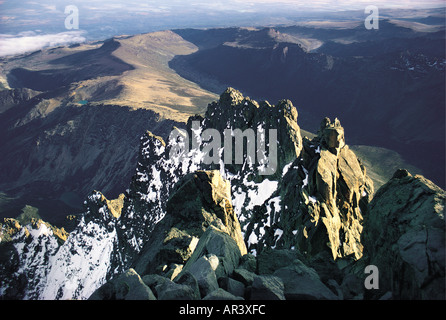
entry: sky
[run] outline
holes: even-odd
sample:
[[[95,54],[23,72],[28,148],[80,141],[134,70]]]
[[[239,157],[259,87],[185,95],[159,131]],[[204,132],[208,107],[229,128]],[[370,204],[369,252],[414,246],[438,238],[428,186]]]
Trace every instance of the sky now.
[[[389,0],[274,0],[188,0],[72,0],[0,0],[0,56],[38,50],[41,47],[104,39],[123,34],[132,34],[178,28],[194,27],[192,28],[291,24],[299,19],[316,18],[318,13],[325,12],[324,17],[346,10],[359,10],[360,14],[369,5],[374,5],[380,9],[407,9],[445,6],[445,0]],[[79,25],[75,28],[67,28],[67,20],[72,12],[64,12],[68,5],[75,6],[78,11],[78,19]]]

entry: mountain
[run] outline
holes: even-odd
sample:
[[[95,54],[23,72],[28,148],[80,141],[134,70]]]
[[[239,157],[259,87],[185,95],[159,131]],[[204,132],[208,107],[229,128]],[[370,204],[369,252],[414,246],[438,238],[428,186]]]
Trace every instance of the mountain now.
[[[128,37],[124,36],[98,42],[46,49],[29,54],[1,58],[1,77],[4,89],[0,91],[0,148],[2,155],[0,159],[0,191],[5,195],[0,203],[1,217],[16,217],[25,205],[37,207],[43,219],[59,226],[66,226],[65,216],[81,212],[83,200],[95,188],[115,198],[127,186],[135,169],[140,137],[148,128],[157,135],[167,138],[172,123],[181,128],[189,116],[201,112],[205,105],[216,96],[177,75],[166,63],[176,55],[191,53],[197,48],[172,32],[167,31]]]
[[[380,30],[365,30],[362,23],[309,24],[268,28],[183,29],[117,37],[70,46],[47,48],[32,53],[0,58],[0,298],[5,299],[385,299],[444,299],[444,145],[444,26],[411,21],[380,20]],[[375,289],[367,275],[368,265],[380,269],[380,289]]]
[[[93,190],[100,190],[110,198],[116,198],[127,186],[135,170],[140,137],[147,129],[166,140],[172,125],[184,128],[189,117],[196,114],[203,116],[208,102],[217,99],[217,95],[180,76],[185,69],[176,72],[171,66],[182,59],[217,48],[223,43],[231,50],[245,50],[264,51],[278,43],[291,43],[306,64],[309,48],[320,43],[290,27],[286,33],[273,29],[229,28],[198,30],[166,31],[127,36],[119,36],[106,40],[62,47],[48,48],[31,53],[1,58],[0,69],[0,127],[0,217],[16,217],[27,204],[37,208],[42,219],[60,227],[71,228],[71,220],[66,221],[66,216],[81,213],[83,200]],[[408,161],[396,153],[370,146],[361,148],[363,161],[376,185],[384,184],[398,167],[410,168],[413,173],[423,173],[415,165],[409,166]],[[306,135],[311,136],[318,130],[320,120],[331,112],[315,117],[305,110],[305,105],[298,104],[298,109],[303,118],[302,123],[314,123],[306,126]],[[255,77],[259,65],[267,65],[261,58],[248,76]],[[206,76],[197,82],[212,85]],[[348,139],[361,141],[351,134]],[[232,66],[223,72],[234,72]],[[378,161],[367,161],[380,155]],[[269,87],[263,87],[265,93],[271,91]],[[217,90],[218,94],[224,91],[225,87]],[[347,129],[345,118],[340,118]],[[276,88],[279,93],[285,86]],[[382,169],[380,163],[387,163]],[[315,28],[305,28],[314,32]],[[223,59],[216,65],[222,65]]]
[[[198,83],[209,91],[220,92],[228,85],[242,90],[255,99],[274,101],[285,98],[292,100],[304,117],[301,127],[313,132],[322,117],[340,118],[352,145],[371,145],[396,151],[412,165],[421,169],[424,175],[444,187],[445,140],[444,133],[445,42],[445,23],[430,29],[417,28],[412,24],[404,24],[391,20],[380,20],[378,30],[368,30],[362,25],[335,28],[307,26],[282,26],[273,28],[213,30],[174,30],[178,34],[197,45],[199,50],[189,55],[177,56],[168,64],[184,77]]]
[[[72,231],[59,230],[31,215],[27,220],[5,219],[1,226],[0,295],[5,299],[160,299],[255,299],[352,299],[403,298],[444,299],[444,209],[445,191],[420,176],[413,176],[403,170],[397,171],[392,179],[376,192],[364,166],[346,143],[343,127],[338,119],[323,118],[316,136],[312,138],[302,137],[298,121],[300,116],[290,100],[281,100],[275,105],[245,97],[238,91],[228,87],[218,100],[209,104],[204,116],[190,116],[184,129],[173,126],[167,140],[148,131],[141,137],[136,169],[127,189],[115,199],[109,200],[98,190],[86,198],[84,213],[74,218]],[[392,269],[397,276],[391,285],[382,285],[381,291],[364,287],[368,263],[376,263],[380,271]],[[389,260],[389,252],[383,244],[396,251],[396,264]],[[418,249],[428,254],[422,265],[414,253],[421,254]],[[258,145],[260,153],[250,153],[252,144]]]

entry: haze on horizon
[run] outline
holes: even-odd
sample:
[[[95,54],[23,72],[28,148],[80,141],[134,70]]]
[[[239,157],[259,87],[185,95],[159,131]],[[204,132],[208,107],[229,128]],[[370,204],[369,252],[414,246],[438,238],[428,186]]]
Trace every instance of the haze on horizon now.
[[[400,11],[410,15],[410,10],[419,9],[417,14],[428,16],[429,12],[422,9],[445,7],[444,0],[395,0],[391,1],[379,0],[315,0],[252,0],[248,1],[236,0],[220,0],[216,1],[194,0],[187,1],[175,0],[149,0],[145,1],[133,0],[41,0],[0,0],[0,56],[34,51],[44,47],[76,43],[92,40],[102,40],[118,35],[143,33],[169,29],[192,28],[267,26],[293,24],[307,20],[346,19],[364,19],[364,9],[369,5],[374,5],[380,9],[380,13],[390,9],[393,13]],[[79,11],[79,29],[67,30],[65,26],[66,13],[65,8],[69,5],[75,5]],[[355,13],[342,15],[343,11],[355,10]]]

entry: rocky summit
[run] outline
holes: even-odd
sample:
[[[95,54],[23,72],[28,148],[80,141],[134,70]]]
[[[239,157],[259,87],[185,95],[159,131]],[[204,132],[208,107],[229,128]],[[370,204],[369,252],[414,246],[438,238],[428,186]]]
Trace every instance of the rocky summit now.
[[[324,118],[313,138],[303,137],[298,122],[298,111],[290,100],[280,100],[275,106],[266,101],[258,102],[229,87],[217,101],[210,103],[204,115],[191,116],[183,128],[173,127],[168,141],[147,131],[141,138],[136,171],[127,189],[116,199],[109,200],[100,191],[93,191],[85,201],[84,214],[71,218],[72,230],[58,229],[40,220],[4,219],[0,225],[0,295],[1,299],[187,300],[396,299],[445,299],[445,257],[444,190],[421,176],[414,176],[402,169],[376,192],[364,166],[347,144],[344,129],[338,119]],[[243,154],[237,153],[237,137],[241,133]],[[265,167],[274,168],[269,174],[264,174]]]

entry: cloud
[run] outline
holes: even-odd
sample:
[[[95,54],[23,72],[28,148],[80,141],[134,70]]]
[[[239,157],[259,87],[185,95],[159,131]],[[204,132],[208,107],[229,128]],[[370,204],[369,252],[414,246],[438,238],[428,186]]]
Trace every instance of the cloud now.
[[[254,5],[265,4],[273,4],[279,7],[280,5],[289,6],[293,6],[297,8],[301,8],[313,10],[357,10],[365,8],[368,5],[374,5],[383,8],[395,8],[408,9],[432,7],[444,7],[444,0],[369,0],[247,0],[231,0],[237,3],[250,3]]]
[[[3,56],[19,54],[35,51],[47,47],[71,44],[76,43],[81,43],[86,41],[86,38],[82,35],[85,31],[70,31],[68,32],[64,32],[53,34],[37,34],[34,32],[24,32],[15,36],[3,34],[0,34],[0,56]]]
[[[42,7],[46,10],[50,12],[57,12],[57,9],[55,5],[52,5],[42,4]]]

